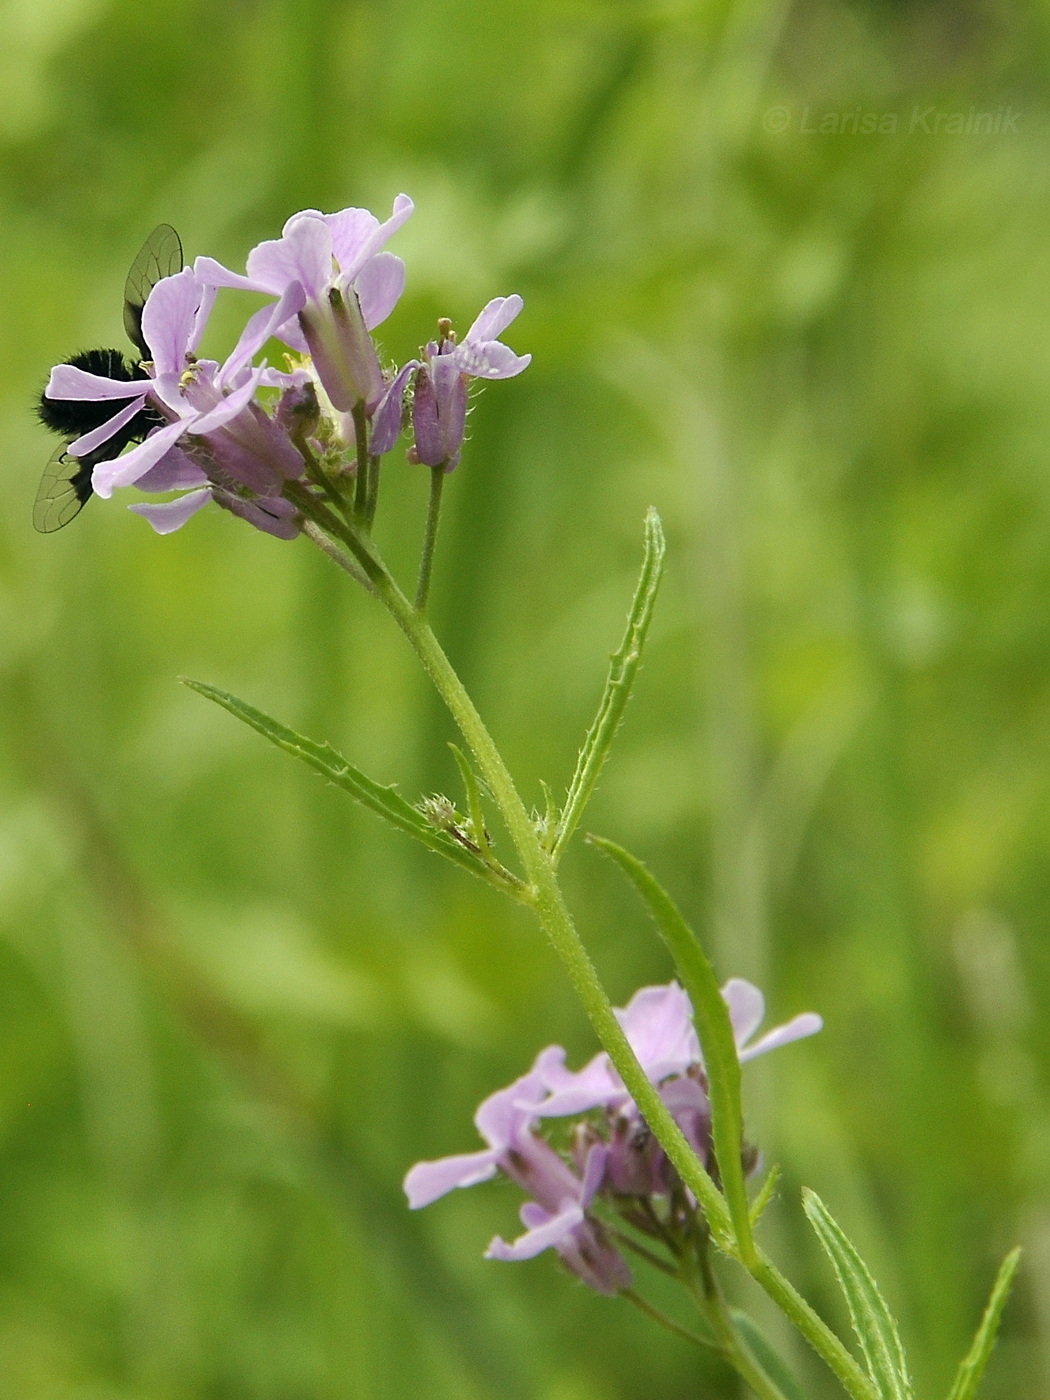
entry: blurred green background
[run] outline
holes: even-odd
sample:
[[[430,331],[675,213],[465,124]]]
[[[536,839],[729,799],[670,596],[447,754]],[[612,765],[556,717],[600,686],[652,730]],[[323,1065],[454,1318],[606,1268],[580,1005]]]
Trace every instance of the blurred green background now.
[[[985,1395],[1050,1397],[1050,740],[1050,10],[1003,0],[755,0],[740,4],[629,0],[227,0],[2,0],[0,433],[8,485],[0,538],[0,1391],[16,1400],[601,1400],[737,1395],[735,1383],[620,1303],[593,1297],[545,1258],[514,1268],[481,1260],[489,1236],[515,1230],[517,1192],[491,1185],[410,1215],[399,1182],[415,1159],[475,1148],[472,1108],[556,1039],[580,1062],[595,1045],[555,960],[523,913],[406,842],[174,681],[182,673],[218,683],[316,735],[410,796],[454,788],[450,726],[388,618],[306,545],[271,541],[215,510],[163,541],[114,500],[48,539],[30,530],[31,498],[52,445],[31,411],[49,365],[86,346],[119,344],[122,278],[147,231],[169,219],[187,246],[237,265],[295,209],[366,204],[384,215],[400,189],[418,205],[393,247],[408,261],[408,293],[381,336],[391,358],[407,358],[444,313],[464,328],[490,296],[521,291],[527,307],[507,339],[535,363],[479,398],[463,466],[450,481],[433,599],[435,622],[532,801],[566,782],[630,597],[646,505],[657,504],[670,532],[670,565],[636,699],[586,824],[646,857],[706,935],[721,972],[759,980],[777,1017],[820,1009],[826,1033],[748,1069],[750,1133],[786,1170],[768,1246],[827,1316],[848,1324],[796,1203],[802,1181],[818,1190],[864,1250],[899,1313],[922,1397],[944,1394],[1002,1252],[1019,1240],[1028,1250]],[[615,1000],[671,972],[614,870],[582,846],[565,862],[571,897]],[[397,452],[387,469],[378,535],[402,577],[412,577],[427,483]],[[229,343],[244,309],[232,297],[213,321],[215,348]],[[814,1361],[795,1350],[813,1400],[838,1394]],[[863,133],[869,111],[898,129]]]

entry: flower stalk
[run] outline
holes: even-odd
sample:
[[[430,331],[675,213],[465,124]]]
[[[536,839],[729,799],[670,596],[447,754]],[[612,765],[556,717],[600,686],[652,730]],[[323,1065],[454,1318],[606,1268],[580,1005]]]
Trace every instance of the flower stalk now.
[[[446,469],[444,463],[431,468],[431,477],[427,516],[415,600],[415,609],[421,614],[425,614],[428,600],[440,517],[442,495]]]

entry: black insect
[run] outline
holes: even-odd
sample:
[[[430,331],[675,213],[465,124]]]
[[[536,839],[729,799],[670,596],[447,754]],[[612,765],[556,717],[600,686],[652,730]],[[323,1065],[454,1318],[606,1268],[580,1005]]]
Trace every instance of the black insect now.
[[[142,441],[150,431],[164,421],[155,411],[145,407],[95,451],[78,458],[68,453],[69,443],[107,422],[122,406],[122,402],[50,399],[41,392],[37,412],[44,425],[64,438],[47,463],[37,492],[33,513],[34,528],[43,534],[59,530],[75,518],[92,494],[91,475],[97,463],[115,459],[128,445]],[[149,378],[141,363],[153,359],[142,332],[142,311],[152,288],[162,279],[183,270],[183,248],[177,232],[167,224],[159,224],[149,236],[134,261],[125,284],[123,316],[125,331],[139,353],[133,361],[116,349],[87,350],[64,362],[90,373],[127,382]]]

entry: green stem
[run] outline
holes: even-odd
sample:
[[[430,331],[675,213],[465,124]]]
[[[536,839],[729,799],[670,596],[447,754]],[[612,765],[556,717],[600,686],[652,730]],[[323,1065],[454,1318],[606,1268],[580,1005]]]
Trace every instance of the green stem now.
[[[353,407],[351,416],[354,424],[356,448],[356,468],[354,502],[354,512],[359,522],[364,523],[367,519],[367,505],[369,490],[368,422],[364,403],[360,402]]]
[[[854,1400],[879,1400],[877,1391],[844,1345],[763,1252],[759,1249],[756,1261],[749,1271],[757,1283],[787,1316],[834,1373]]]
[[[440,515],[442,492],[446,470],[443,464],[431,468],[431,482],[427,517],[419,570],[415,602],[415,608],[420,614],[425,612],[428,598]]]
[[[374,587],[363,570],[337,546],[319,526],[311,520],[306,520],[303,525],[303,532],[330,558],[342,569],[371,593]]]
[[[367,526],[370,530],[375,517],[378,501],[381,458],[374,455],[369,455],[367,469],[367,485],[365,509],[365,520]]]

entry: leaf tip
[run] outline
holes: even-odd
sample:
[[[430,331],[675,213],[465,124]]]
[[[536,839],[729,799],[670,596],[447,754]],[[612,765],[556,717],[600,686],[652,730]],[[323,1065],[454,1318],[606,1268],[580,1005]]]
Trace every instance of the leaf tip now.
[[[666,543],[661,517],[654,506],[650,506],[647,510],[645,517],[644,526],[647,544],[662,556]]]

